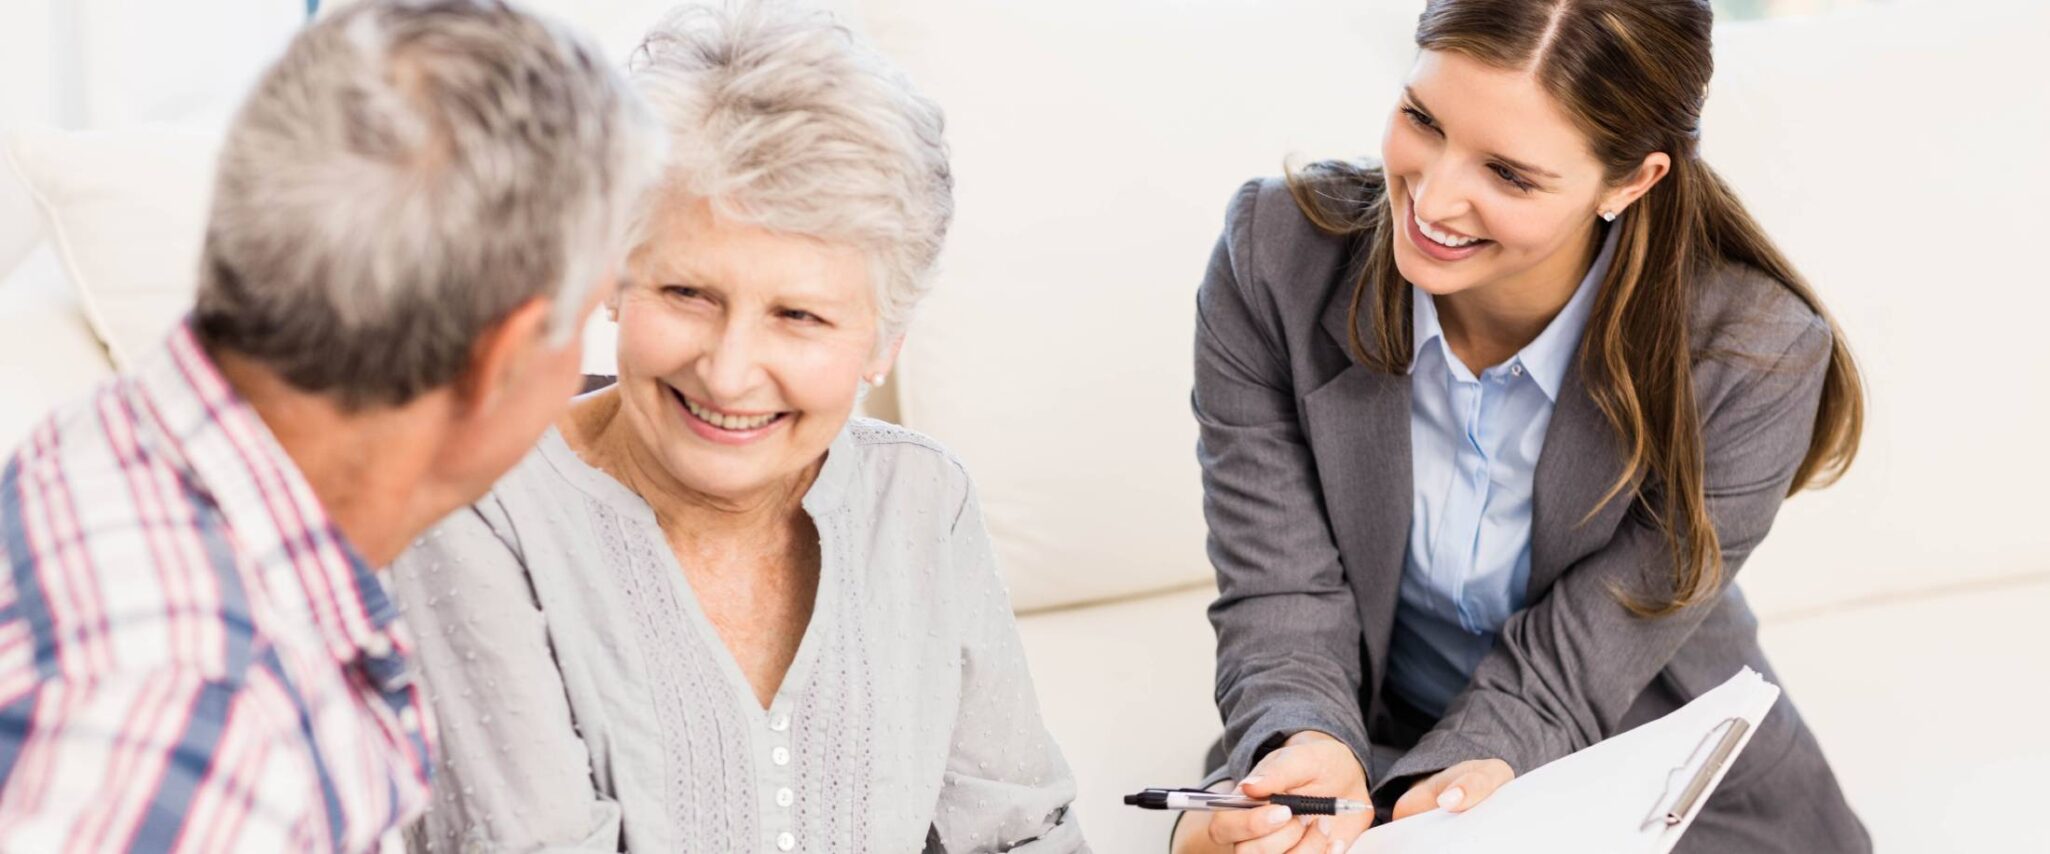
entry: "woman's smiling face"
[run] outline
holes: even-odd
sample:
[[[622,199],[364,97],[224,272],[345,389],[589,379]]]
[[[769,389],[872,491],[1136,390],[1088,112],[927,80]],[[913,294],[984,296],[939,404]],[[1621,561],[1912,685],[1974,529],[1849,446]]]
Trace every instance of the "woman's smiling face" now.
[[[1529,73],[1498,69],[1456,52],[1422,50],[1383,138],[1383,157],[1394,224],[1394,260],[1406,280],[1441,297],[1478,287],[1577,280],[1591,243],[1598,205],[1611,190],[1588,142],[1554,98]]]
[[[877,354],[877,312],[867,256],[856,248],[761,228],[725,218],[702,199],[675,199],[660,208],[648,240],[630,259],[631,283],[622,289],[617,307],[621,406],[639,441],[677,487],[718,500],[739,501],[788,484],[820,460],[853,411],[862,377],[888,370],[892,353]]]

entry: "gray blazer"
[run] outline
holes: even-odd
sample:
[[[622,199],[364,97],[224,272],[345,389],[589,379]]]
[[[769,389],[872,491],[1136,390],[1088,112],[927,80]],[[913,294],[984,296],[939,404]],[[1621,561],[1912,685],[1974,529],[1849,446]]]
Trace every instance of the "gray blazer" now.
[[[1293,732],[1315,729],[1337,736],[1365,760],[1376,801],[1385,806],[1418,777],[1465,760],[1499,756],[1520,774],[1671,711],[1749,665],[1778,683],[1757,642],[1755,619],[1734,582],[1712,603],[1653,620],[1632,616],[1611,591],[1655,595],[1669,584],[1670,549],[1638,505],[1619,498],[1582,523],[1623,469],[1624,451],[1573,369],[1563,386],[1535,474],[1528,606],[1510,618],[1467,688],[1435,723],[1391,710],[1381,692],[1411,512],[1410,379],[1360,365],[1347,351],[1346,314],[1360,252],[1357,240],[1325,235],[1300,213],[1281,180],[1250,181],[1235,196],[1198,297],[1193,408],[1199,423],[1209,550],[1221,593],[1209,612],[1218,638],[1216,698],[1226,727],[1224,774],[1238,777]],[[1693,370],[1704,430],[1707,490],[1727,569],[1733,574],[1766,534],[1809,442],[1831,343],[1829,327],[1791,292],[1753,269],[1730,267],[1699,291],[1692,329],[1704,357]],[[1687,851],[1867,852],[1871,845],[1797,711],[1784,694],[1678,850]]]

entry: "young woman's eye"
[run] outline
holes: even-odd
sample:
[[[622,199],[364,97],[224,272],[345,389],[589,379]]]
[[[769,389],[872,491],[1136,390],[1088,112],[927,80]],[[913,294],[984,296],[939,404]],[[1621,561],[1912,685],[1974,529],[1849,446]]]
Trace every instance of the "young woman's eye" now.
[[[1512,170],[1500,164],[1489,164],[1489,169],[1494,172],[1497,177],[1520,190],[1529,191],[1534,185],[1523,179]]]
[[[1436,128],[1429,116],[1415,108],[1405,106],[1400,110],[1410,122],[1424,129],[1435,132]]]

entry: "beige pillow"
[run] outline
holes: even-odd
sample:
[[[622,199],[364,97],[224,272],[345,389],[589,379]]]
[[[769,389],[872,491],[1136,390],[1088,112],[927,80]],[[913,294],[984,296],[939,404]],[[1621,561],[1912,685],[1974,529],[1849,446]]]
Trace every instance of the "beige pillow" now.
[[[47,245],[33,250],[15,270],[0,277],[0,456],[4,456],[50,409],[78,398],[112,372],[103,348],[81,314],[74,291]]]
[[[1104,4],[1082,0],[879,0],[866,4],[865,28],[946,111],[959,203],[935,290],[909,332],[898,385],[903,423],[938,438],[963,458],[978,486],[1015,608],[1032,611],[1208,583],[1194,421],[1189,409],[1196,290],[1234,191],[1247,178],[1280,173],[1285,157],[1344,157],[1374,152],[1409,61],[1415,11],[1406,3],[1366,4],[1337,0],[1189,4],[1172,0]]]
[[[218,141],[217,134],[187,129],[153,127],[115,132],[93,131],[22,130],[13,134],[5,147],[8,161],[28,187],[44,220],[45,230],[93,328],[107,348],[115,366],[123,369],[154,347],[187,310],[192,300]]]

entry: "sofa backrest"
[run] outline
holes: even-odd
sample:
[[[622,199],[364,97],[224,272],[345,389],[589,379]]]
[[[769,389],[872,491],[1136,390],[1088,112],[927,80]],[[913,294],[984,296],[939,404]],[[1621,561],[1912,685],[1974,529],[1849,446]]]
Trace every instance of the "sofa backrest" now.
[[[1285,160],[1372,154],[1407,63],[1417,0],[1240,0],[1195,4],[1173,0],[839,0],[831,2],[947,108],[960,207],[935,293],[923,307],[892,385],[903,422],[953,447],[974,471],[1017,607],[1028,612],[1206,583],[1194,426],[1187,408],[1194,294],[1232,189],[1249,176],[1277,174]],[[2050,528],[2033,520],[2050,462],[2029,448],[2050,407],[2037,329],[2050,301],[2028,253],[2050,223],[2039,200],[2050,195],[2050,108],[2028,86],[2041,75],[2034,50],[2050,39],[2050,5],[2026,0],[1903,0],[1823,17],[1722,25],[1704,135],[1705,157],[1729,179],[1837,315],[1867,369],[1871,400],[1864,455],[1841,486],[1794,499],[1742,577],[1766,615],[1801,612],[1858,599],[2050,572]],[[668,2],[539,0],[534,5],[587,28],[621,59]],[[609,373],[610,328],[598,321],[589,369]]]
[[[2043,44],[2050,43],[2050,4],[2030,0],[1906,1],[1821,17],[1729,26],[1718,31],[1718,65],[1704,130],[1705,157],[1725,175],[1835,313],[1862,362],[1871,395],[1863,454],[1840,486],[1791,499],[1745,577],[1747,592],[1767,615],[1809,611],[1855,600],[2050,573],[2050,527],[2040,522],[2040,484],[2050,481],[2050,459],[2031,451],[2050,416],[2050,384],[2041,328],[2050,311],[2050,277],[2031,255],[2050,228],[2050,101],[2041,92]]]
[[[1410,60],[1415,3],[1217,3],[948,0],[876,2],[892,12],[868,27],[947,108],[959,178],[960,214],[937,287],[906,345],[901,393],[904,422],[946,442],[965,458],[978,480],[1016,605],[1030,611],[1206,581],[1194,426],[1188,410],[1194,294],[1232,189],[1248,176],[1277,174],[1285,158],[1375,154],[1396,83]],[[2024,0],[1907,1],[1828,16],[1720,26],[1704,149],[1838,315],[1866,368],[1872,398],[1863,456],[1842,485],[1790,501],[1777,531],[1742,574],[1750,597],[1770,616],[1857,599],[2050,570],[2050,529],[2034,520],[2050,464],[2027,450],[2050,409],[2037,328],[2050,305],[2043,274],[2023,257],[2050,225],[2040,200],[2050,196],[2050,110],[2033,87],[2050,29],[2050,5]]]

